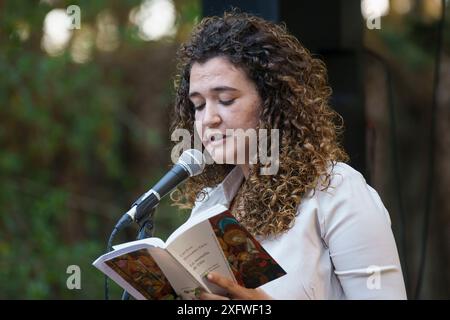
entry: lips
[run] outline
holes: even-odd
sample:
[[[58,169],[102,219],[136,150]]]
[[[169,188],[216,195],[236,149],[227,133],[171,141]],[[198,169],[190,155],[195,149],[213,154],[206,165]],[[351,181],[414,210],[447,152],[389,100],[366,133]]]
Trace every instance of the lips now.
[[[224,139],[228,136],[224,135],[214,135],[210,137],[210,141],[214,142],[215,141],[219,141]]]
[[[209,133],[208,135],[207,133],[204,139],[204,142],[207,143],[220,143],[228,137],[227,135],[220,133]]]

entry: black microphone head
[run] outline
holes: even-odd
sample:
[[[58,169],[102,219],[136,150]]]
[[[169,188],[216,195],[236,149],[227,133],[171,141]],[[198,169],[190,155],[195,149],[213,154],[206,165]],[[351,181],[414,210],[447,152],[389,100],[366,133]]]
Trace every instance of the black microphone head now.
[[[203,172],[205,165],[205,161],[206,163],[204,156],[202,152],[196,149],[191,149],[184,151],[181,155],[177,163],[184,167],[188,172],[189,172],[190,176],[195,176]]]

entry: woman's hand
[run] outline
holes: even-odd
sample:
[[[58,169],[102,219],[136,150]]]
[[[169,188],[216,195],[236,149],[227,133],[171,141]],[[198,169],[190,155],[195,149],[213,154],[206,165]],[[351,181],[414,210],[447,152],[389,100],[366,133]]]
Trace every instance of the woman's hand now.
[[[201,300],[228,300],[232,299],[251,300],[269,300],[273,298],[260,289],[248,289],[239,285],[235,283],[231,280],[222,276],[217,273],[212,272],[207,274],[207,278],[210,282],[224,289],[228,292],[228,296],[222,296],[201,291],[199,298]]]

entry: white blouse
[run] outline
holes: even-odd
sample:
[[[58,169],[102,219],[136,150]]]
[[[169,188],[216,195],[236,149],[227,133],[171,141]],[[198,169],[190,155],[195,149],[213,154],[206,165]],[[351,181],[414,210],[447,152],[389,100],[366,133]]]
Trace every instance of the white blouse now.
[[[389,215],[376,191],[368,185],[360,173],[344,163],[337,163],[333,168],[330,187],[325,191],[310,192],[302,199],[293,227],[278,237],[258,238],[264,248],[283,268],[288,274],[260,287],[274,299],[406,299],[406,292],[395,241],[390,226],[391,222]],[[218,187],[207,189],[209,195],[202,201],[197,201],[192,211],[191,217],[200,211],[219,203],[229,207],[244,178],[241,168],[236,166]]]

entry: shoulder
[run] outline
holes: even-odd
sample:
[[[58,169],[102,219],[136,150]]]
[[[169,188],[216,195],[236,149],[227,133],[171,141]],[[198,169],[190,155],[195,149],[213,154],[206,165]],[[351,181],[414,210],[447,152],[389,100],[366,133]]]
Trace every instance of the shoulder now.
[[[309,197],[312,197],[326,205],[330,201],[336,202],[345,198],[351,200],[355,194],[367,191],[368,186],[365,179],[361,173],[345,163],[337,162],[330,165],[328,169],[328,179],[324,176],[320,177],[318,184],[315,189],[309,193]]]
[[[311,196],[315,201],[317,208],[317,212],[323,237],[333,226],[342,226],[351,221],[360,223],[378,221],[378,223],[390,225],[391,221],[388,213],[379,195],[372,187],[368,185],[362,174],[350,166],[344,163],[338,162],[330,167],[330,177],[329,184],[325,184],[324,178]]]
[[[342,162],[337,162],[329,166],[330,182],[329,187],[334,188],[340,188],[347,187],[353,185],[363,185],[367,183],[361,173],[350,166]],[[319,187],[324,187],[324,185],[320,185]]]
[[[326,181],[325,177],[321,177],[315,191],[320,196],[330,197],[338,195],[350,197],[356,193],[369,191],[373,190],[367,183],[364,177],[361,173],[345,163],[337,162],[329,166],[328,172],[329,174],[329,181]]]

